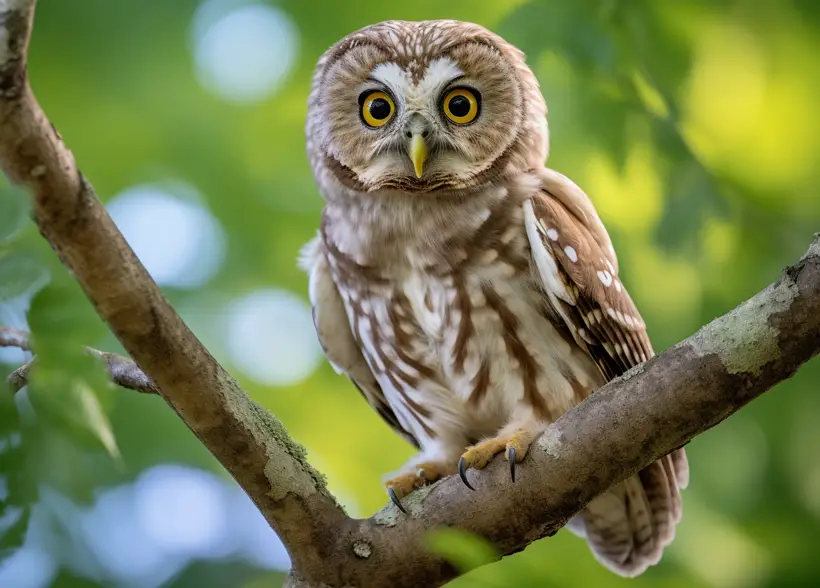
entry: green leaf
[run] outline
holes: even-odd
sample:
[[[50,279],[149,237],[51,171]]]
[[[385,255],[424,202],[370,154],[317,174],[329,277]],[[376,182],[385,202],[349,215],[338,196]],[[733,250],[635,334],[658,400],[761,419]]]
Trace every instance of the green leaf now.
[[[28,524],[31,505],[37,500],[37,489],[28,466],[29,448],[18,409],[11,396],[4,387],[0,385],[0,560],[22,544]],[[0,384],[5,381],[6,374],[0,373]]]
[[[79,444],[93,450],[104,449],[115,460],[119,459],[119,452],[106,411],[113,403],[115,396],[103,363],[85,352],[85,346],[104,336],[104,327],[77,284],[64,272],[60,272],[50,284],[34,297],[29,315],[33,338],[33,345],[37,358],[29,383],[30,400],[40,416],[47,419]]]
[[[105,335],[106,328],[79,286],[63,268],[55,267],[52,281],[33,298],[28,318],[37,354],[42,362],[51,366],[60,366],[65,368],[66,362],[75,360],[85,345],[91,345]]]
[[[684,17],[677,6],[643,0],[638,2],[621,3],[618,10],[614,12],[613,29],[617,31],[618,43],[624,54],[628,57],[630,69],[635,68],[661,96],[674,113],[676,109],[674,103],[674,96],[689,74],[692,63],[692,49],[688,39],[681,34],[680,27],[671,27],[669,24]]]
[[[617,69],[620,58],[615,39],[607,25],[608,5],[595,0],[580,0],[573,2],[555,0],[530,2],[517,8],[499,28],[500,34],[520,48],[533,59],[544,51],[554,51],[569,62],[575,69],[590,73],[596,71],[612,76]]]
[[[71,388],[72,395],[76,398],[78,409],[78,421],[95,435],[111,457],[119,460],[121,456],[116,441],[110,421],[94,391],[84,381],[75,381]]]
[[[707,217],[722,217],[728,214],[728,206],[718,185],[716,178],[696,159],[674,125],[667,121],[654,120],[651,127],[653,140],[658,145],[666,160],[668,171],[665,183],[666,189],[664,210],[655,232],[655,238],[659,248],[669,251],[681,251],[687,248],[694,254],[700,245],[699,240],[700,229]]]
[[[486,564],[498,560],[500,556],[491,544],[479,536],[453,528],[443,527],[429,531],[425,537],[425,543],[429,550],[442,556],[455,566],[463,573]]]
[[[24,225],[28,208],[28,200],[25,191],[19,187],[8,182],[4,175],[0,180],[0,243],[6,242],[13,238],[19,229]]]
[[[10,300],[33,292],[42,287],[48,280],[48,271],[38,260],[35,255],[29,252],[15,249],[0,249],[0,302]]]
[[[46,419],[52,424],[68,434],[73,441],[89,449],[96,450],[102,447],[114,460],[119,460],[120,455],[110,422],[96,389],[109,401],[113,395],[101,362],[89,357],[83,357],[81,361],[73,362],[69,369],[48,369],[38,361],[32,371],[29,383],[29,394],[31,402],[37,411],[39,417]],[[81,363],[85,365],[78,369]]]

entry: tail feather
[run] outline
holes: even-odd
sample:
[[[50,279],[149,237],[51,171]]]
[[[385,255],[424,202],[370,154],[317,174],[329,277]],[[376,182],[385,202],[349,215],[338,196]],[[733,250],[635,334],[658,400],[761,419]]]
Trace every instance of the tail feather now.
[[[673,524],[677,524],[681,520],[682,514],[682,499],[680,490],[685,487],[681,485],[681,478],[678,474],[675,469],[674,459],[672,455],[668,455],[660,460],[663,465],[671,494],[671,498],[672,518]],[[687,482],[688,480],[688,467],[687,469]],[[684,454],[684,464],[685,462],[685,456]]]
[[[689,467],[684,448],[680,448],[670,454],[679,488],[682,489],[686,489],[689,483]]]
[[[669,479],[667,470],[664,466],[665,458],[662,458],[641,471],[633,479],[637,479],[645,491],[652,513],[652,527],[650,531],[655,539],[655,551],[659,560],[664,546],[669,542],[674,534],[674,522],[675,500],[671,487],[676,485],[675,478]]]
[[[680,449],[659,460],[592,501],[566,525],[572,532],[586,539],[596,559],[617,574],[628,577],[634,577],[644,572],[647,567],[657,564],[661,557],[664,549],[674,538],[676,525],[682,517],[682,504],[680,491],[688,482],[688,466],[684,450]]]

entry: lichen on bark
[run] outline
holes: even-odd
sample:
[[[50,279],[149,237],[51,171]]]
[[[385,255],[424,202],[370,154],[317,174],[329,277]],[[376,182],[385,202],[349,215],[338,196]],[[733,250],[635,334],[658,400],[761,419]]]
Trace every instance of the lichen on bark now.
[[[786,311],[799,294],[799,289],[793,280],[785,274],[779,282],[768,287],[764,292],[748,300],[727,314],[715,320],[701,329],[684,344],[692,347],[698,355],[717,355],[729,374],[737,374],[746,373],[758,376],[765,365],[782,357],[779,344],[780,331],[771,325],[770,317]]]

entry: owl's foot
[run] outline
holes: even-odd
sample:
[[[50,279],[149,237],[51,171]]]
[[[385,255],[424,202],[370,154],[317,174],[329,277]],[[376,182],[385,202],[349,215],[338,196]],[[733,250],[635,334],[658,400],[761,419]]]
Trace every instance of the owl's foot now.
[[[401,499],[408,495],[414,490],[435,481],[452,472],[445,472],[440,464],[430,463],[423,463],[418,465],[414,471],[399,475],[385,482],[385,486],[391,500],[403,513],[408,514],[401,503]]]
[[[467,449],[460,459],[458,465],[458,472],[462,480],[467,487],[475,491],[467,479],[466,472],[467,468],[483,469],[495,455],[504,451],[506,458],[509,462],[511,480],[515,483],[515,465],[523,460],[531,444],[537,435],[537,432],[530,431],[523,429],[519,429],[512,433],[492,438],[483,441]]]

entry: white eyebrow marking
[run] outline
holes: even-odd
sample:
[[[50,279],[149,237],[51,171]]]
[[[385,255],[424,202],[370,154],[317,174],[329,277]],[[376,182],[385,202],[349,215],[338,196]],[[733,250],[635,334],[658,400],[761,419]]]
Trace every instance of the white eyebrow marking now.
[[[464,73],[450,57],[442,57],[434,60],[430,63],[424,75],[416,88],[416,96],[419,98],[430,98],[430,95],[436,93],[443,86]]]
[[[436,100],[441,87],[464,73],[450,57],[441,57],[430,62],[422,78],[417,84],[412,84],[410,73],[394,62],[386,62],[378,64],[371,72],[371,77],[389,88],[397,100],[406,101],[407,105],[416,108],[424,108],[428,106],[431,100]]]
[[[398,64],[391,62],[385,62],[378,65],[371,71],[371,77],[388,87],[396,98],[407,95],[411,84],[409,76]]]

